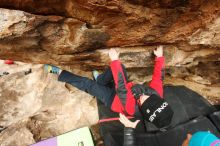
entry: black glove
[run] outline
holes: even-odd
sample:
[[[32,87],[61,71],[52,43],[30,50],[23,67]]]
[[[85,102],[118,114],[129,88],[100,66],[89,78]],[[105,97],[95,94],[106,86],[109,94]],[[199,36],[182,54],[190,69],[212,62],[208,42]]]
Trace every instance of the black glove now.
[[[144,94],[145,95],[152,96],[150,95],[154,94],[158,96],[160,96],[155,90],[150,87],[144,85],[138,84],[135,85],[131,87],[133,88],[130,90],[132,90],[132,94],[133,94],[136,100],[137,100],[141,97],[140,96]]]
[[[124,128],[124,141],[123,146],[135,146],[135,137],[134,134],[135,136],[134,129],[133,128],[125,127]]]
[[[143,95],[145,90],[144,86],[140,84],[135,84],[137,85],[132,86],[131,91],[132,89],[132,94],[133,94],[136,100],[138,100],[139,99],[141,95]]]

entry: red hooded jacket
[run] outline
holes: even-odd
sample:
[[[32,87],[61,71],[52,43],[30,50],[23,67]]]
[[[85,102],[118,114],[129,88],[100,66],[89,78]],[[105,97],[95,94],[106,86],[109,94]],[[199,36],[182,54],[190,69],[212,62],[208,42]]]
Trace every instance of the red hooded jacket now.
[[[135,107],[136,103],[134,96],[132,95],[131,88],[133,85],[133,83],[131,82],[127,83],[126,79],[125,78],[124,71],[123,73],[121,62],[118,60],[114,60],[116,61],[112,61],[110,65],[112,72],[115,84],[116,92],[113,102],[111,106],[112,111],[125,114],[126,115],[134,115],[135,111]],[[159,95],[163,98],[163,81],[162,83],[164,72],[163,73],[164,65],[164,57],[157,57],[155,60],[155,64],[152,79],[149,85],[152,88],[156,91],[157,91]]]

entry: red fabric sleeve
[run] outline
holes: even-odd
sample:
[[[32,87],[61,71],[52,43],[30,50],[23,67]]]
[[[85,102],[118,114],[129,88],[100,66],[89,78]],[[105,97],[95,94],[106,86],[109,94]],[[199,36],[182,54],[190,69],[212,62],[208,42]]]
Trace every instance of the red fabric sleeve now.
[[[131,85],[129,82],[128,85],[123,71],[122,66],[119,60],[114,60],[116,61],[112,61],[110,65],[112,72],[115,84],[115,87],[117,95],[116,95],[114,99],[111,107],[113,111],[120,112],[124,113],[125,114],[133,115],[135,111],[135,100],[132,94],[131,89]]]
[[[126,101],[126,99],[122,99],[118,96],[118,92],[117,94],[119,79],[120,81],[118,74],[121,73],[124,81],[125,81],[126,84],[126,82],[124,76],[122,69],[121,64],[119,60],[114,60],[116,61],[112,61],[110,65],[114,81],[115,85],[116,92],[116,96],[114,98],[113,102],[111,106],[111,108],[113,111],[125,114],[126,113],[125,110],[124,106]]]
[[[163,83],[162,79],[163,74],[162,70],[164,69],[164,57],[157,57],[155,60],[155,62],[153,74],[152,79],[149,85],[152,88],[157,91],[159,95],[163,98]]]

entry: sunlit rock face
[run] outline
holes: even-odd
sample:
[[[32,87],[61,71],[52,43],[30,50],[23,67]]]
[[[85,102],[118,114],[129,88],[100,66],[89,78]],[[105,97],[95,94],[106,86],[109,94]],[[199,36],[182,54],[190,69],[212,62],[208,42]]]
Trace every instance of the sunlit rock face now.
[[[80,75],[91,77],[91,70],[96,69],[103,71],[109,63],[108,52],[109,48],[115,48],[120,54],[120,59],[125,65],[128,71],[129,79],[137,83],[141,83],[150,81],[154,62],[153,50],[159,45],[164,45],[164,55],[166,59],[166,73],[165,84],[184,85],[196,91],[205,97],[213,104],[220,104],[220,9],[220,0],[153,0],[149,1],[143,0],[50,0],[1,0],[0,5],[0,59],[11,59],[17,61],[21,61],[26,63],[17,63],[11,66],[0,63],[0,72],[7,71],[11,74],[0,77],[0,132],[0,144],[7,146],[24,146],[86,125],[90,126],[97,123],[98,119],[96,101],[93,97],[74,88],[69,85],[57,81],[57,76],[43,72],[42,64],[53,64]],[[24,135],[26,136],[21,143],[14,140]],[[32,68],[32,73],[25,75],[24,72]],[[16,131],[23,133],[19,135]]]
[[[24,70],[22,74],[22,72],[18,72],[10,74],[6,76],[2,76],[0,81],[1,89],[0,93],[1,93],[0,97],[1,103],[0,118],[1,116],[0,124],[1,126],[6,127],[19,121],[29,117],[31,115],[38,111],[41,105],[40,95],[41,96],[42,96],[42,92],[45,88],[43,80],[41,81],[39,71],[38,74],[31,74],[34,76],[24,76]],[[0,70],[4,70],[3,66]],[[10,70],[6,70],[4,71],[10,72]]]
[[[1,54],[5,54],[5,57],[9,58],[13,58],[15,60],[20,60],[22,57],[25,61],[41,63],[42,62],[48,62],[55,63],[59,60],[56,55],[63,54],[72,54],[78,52],[82,52],[85,50],[93,49],[95,45],[97,48],[102,47],[104,43],[108,38],[108,35],[98,29],[87,29],[86,24],[78,20],[71,18],[67,18],[56,16],[38,16],[27,13],[20,11],[10,10],[4,9],[0,9],[1,24],[0,31],[0,35],[1,41],[0,45],[1,49]]]
[[[27,146],[33,143],[35,143],[35,140],[33,139],[33,135],[30,131],[26,126],[26,124],[22,122],[19,122],[14,125],[12,125],[8,128],[2,132],[1,131],[0,138],[1,146]]]
[[[16,64],[10,65],[3,64],[1,60],[0,65],[1,71],[8,72],[9,74],[0,77],[1,92],[0,97],[1,108],[0,113],[0,143],[6,146],[22,146],[34,143],[37,141],[64,133],[71,130],[85,126],[89,126],[97,123],[98,119],[97,107],[95,98],[64,83],[57,81],[57,75],[48,74],[43,71],[42,65],[35,65],[16,62]],[[17,142],[18,136],[25,141]],[[27,74],[30,68],[32,72]],[[83,73],[79,71],[74,70],[74,72]],[[21,137],[25,135],[25,138]]]
[[[6,1],[2,0],[0,6],[4,8],[19,9],[17,10],[0,9],[0,14],[1,25],[0,34],[0,44],[1,48],[0,55],[4,58],[11,57],[17,60],[28,62],[45,63],[62,64],[72,65],[78,64],[83,65],[84,61],[91,62],[97,66],[102,66],[106,64],[98,64],[97,60],[101,62],[102,53],[93,53],[94,50],[99,50],[103,48],[116,47],[128,49],[132,46],[134,50],[142,45],[144,50],[149,50],[149,46],[154,46],[160,44],[177,46],[177,50],[190,51],[205,49],[217,49],[219,46],[219,15],[220,4],[218,0],[204,1],[180,1],[176,0],[150,1],[135,0],[125,1],[126,0],[118,1],[113,0],[111,1],[90,0],[80,1],[69,0],[59,1],[50,1],[14,0]],[[23,10],[30,13],[27,13],[19,10]],[[23,54],[28,51],[29,53]]]
[[[60,0],[52,1],[44,0],[40,1],[24,0],[2,0],[0,6],[5,8],[9,8],[23,10],[31,13],[45,15],[56,15],[75,18],[84,22],[91,24],[91,28],[95,27],[102,28],[111,36],[110,40],[107,43],[108,46],[117,46],[128,45],[130,46],[144,44],[149,44],[161,42],[166,43],[176,43],[182,41],[189,41],[188,37],[201,28],[204,29],[204,27],[218,17],[220,4],[218,0],[212,0],[208,1],[200,0],[194,0],[190,1],[186,0],[154,0],[150,1],[140,0],[93,0]]]

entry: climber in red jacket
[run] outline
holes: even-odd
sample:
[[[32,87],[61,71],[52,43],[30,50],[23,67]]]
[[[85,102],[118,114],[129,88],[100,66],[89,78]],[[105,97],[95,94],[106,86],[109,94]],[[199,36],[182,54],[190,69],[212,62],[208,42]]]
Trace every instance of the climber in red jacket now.
[[[152,123],[158,128],[162,131],[166,130],[170,125],[173,116],[173,112],[170,106],[163,97],[163,83],[162,83],[164,76],[164,66],[163,47],[161,46],[154,50],[155,57],[156,55],[154,70],[152,79],[149,85],[150,86],[137,84],[135,86],[131,83],[127,83],[127,79],[123,76],[123,72],[119,58],[118,53],[114,50],[110,50],[110,57],[112,61],[111,66],[112,71],[114,79],[116,86],[117,95],[114,100],[112,106],[112,110],[117,109],[120,113],[120,122],[125,125],[124,132],[124,141],[123,146],[135,146],[136,144],[135,135],[135,131],[144,132],[145,130],[144,124],[144,120]],[[138,116],[133,119],[128,119],[125,114],[133,113],[134,109],[136,114],[140,110],[142,114],[143,118],[138,119]],[[138,105],[138,110],[133,106]],[[121,111],[118,109],[122,109]]]
[[[139,112],[139,108],[135,105],[140,101],[139,107],[142,113],[146,120],[151,122],[155,124],[159,128],[166,126],[170,121],[170,108],[167,102],[162,99],[163,95],[162,78],[162,70],[164,62],[164,57],[160,56],[155,52],[161,52],[162,48],[159,48],[154,52],[157,57],[153,77],[151,83],[149,87],[137,84],[138,85],[133,85],[133,83],[127,81],[127,75],[124,66],[120,63],[119,58],[119,54],[113,48],[109,52],[109,56],[111,60],[110,68],[109,68],[103,73],[99,75],[94,76],[96,81],[92,80],[88,78],[79,76],[51,65],[45,65],[44,69],[48,72],[58,74],[58,80],[64,82],[68,83],[79,89],[88,93],[96,97],[104,103],[108,107],[115,112],[121,113],[121,117],[123,117],[129,121],[126,116],[135,116],[135,114]],[[139,123],[139,121],[131,122],[133,125]],[[146,114],[145,110],[148,107],[147,113]],[[120,121],[127,126],[122,120]],[[153,116],[149,117],[150,113]],[[149,100],[146,100],[148,97],[149,96]],[[159,109],[159,111],[155,110]],[[149,101],[150,102],[144,102]]]
[[[94,74],[95,81],[86,77],[79,76],[65,70],[61,70],[61,69],[55,66],[49,65],[46,64],[44,67],[45,71],[50,72],[48,73],[53,73],[58,75],[58,79],[59,81],[68,83],[77,88],[88,93],[93,96],[97,97],[104,105],[116,112],[123,113],[124,109],[122,105],[121,107],[119,102],[117,107],[115,105],[117,101],[118,97],[116,93],[116,90],[113,78],[112,72],[110,67],[107,68],[103,73],[98,75],[95,71]],[[132,110],[128,110],[128,114],[131,115],[135,114],[134,113],[133,108]],[[127,81],[127,77],[126,73],[122,75],[126,78]],[[124,66],[122,66],[123,70],[125,70]],[[117,100],[115,100],[113,104],[113,101],[115,99]],[[109,56],[111,54],[110,52]],[[131,104],[132,106],[134,105],[132,104]],[[113,62],[112,65],[114,64]]]
[[[136,104],[137,103],[142,114],[145,120],[152,122],[155,126],[159,128],[163,128],[169,126],[173,115],[173,111],[167,102],[163,98],[163,83],[162,83],[164,71],[164,66],[163,47],[161,46],[154,50],[155,57],[156,55],[154,70],[152,79],[149,86],[145,85],[141,85],[139,84],[133,85],[133,83],[128,83],[124,75],[124,71],[121,64],[119,60],[119,54],[114,50],[110,50],[109,55],[111,59],[111,68],[115,83],[116,93],[117,94],[114,99],[112,105],[112,110],[120,113],[120,121],[127,127],[136,128],[137,124],[140,125],[138,120],[134,122],[130,121],[126,118],[126,115],[134,115],[135,112],[138,112],[137,108],[135,108]]]

